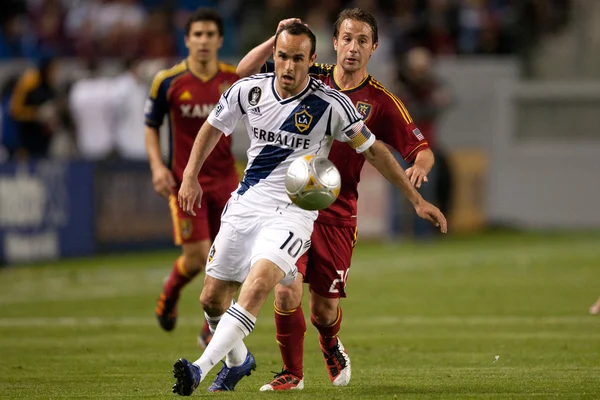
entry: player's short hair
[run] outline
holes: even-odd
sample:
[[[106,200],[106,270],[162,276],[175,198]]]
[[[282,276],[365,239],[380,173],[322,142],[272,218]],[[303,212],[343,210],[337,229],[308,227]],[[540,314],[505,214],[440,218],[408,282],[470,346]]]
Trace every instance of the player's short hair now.
[[[185,35],[189,36],[192,24],[196,22],[201,22],[205,21],[214,22],[217,26],[219,36],[224,37],[224,23],[222,18],[220,14],[215,10],[211,8],[205,7],[199,8],[191,14],[185,26]]]
[[[296,36],[305,35],[310,39],[311,45],[310,58],[314,55],[316,51],[316,37],[312,31],[308,27],[302,23],[294,22],[289,24],[285,25],[276,33],[275,42],[275,47],[276,47],[279,36],[284,31],[288,32],[288,34]]]
[[[366,23],[371,27],[372,31],[372,35],[373,43],[378,43],[378,29],[377,22],[374,16],[370,13],[360,8],[354,8],[350,9],[345,9],[339,14],[337,19],[334,25],[334,37],[337,38],[339,34],[340,27],[344,20],[350,19]]]

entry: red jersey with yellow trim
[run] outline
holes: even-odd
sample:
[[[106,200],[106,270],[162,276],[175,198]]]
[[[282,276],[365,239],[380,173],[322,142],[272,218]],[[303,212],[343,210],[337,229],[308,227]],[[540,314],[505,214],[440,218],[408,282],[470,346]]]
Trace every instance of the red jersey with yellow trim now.
[[[370,75],[366,76],[364,80],[355,88],[342,90],[335,81],[334,74],[335,65],[316,64],[309,71],[312,76],[345,94],[351,99],[368,127],[375,135],[377,139],[382,141],[396,150],[409,162],[413,161],[419,151],[429,148],[427,141],[413,122],[411,117],[401,101]],[[365,162],[365,157],[341,143],[334,142],[328,158],[335,164],[339,171],[342,179],[341,191],[335,203],[327,209],[320,211],[317,221],[328,225],[345,226],[357,226],[357,217],[358,185],[362,168]]]
[[[195,138],[200,128],[218,102],[221,95],[239,78],[235,73],[235,67],[224,63],[219,63],[219,70],[212,78],[205,80],[191,72],[185,60],[170,69],[161,71],[154,78],[145,109],[146,125],[158,129],[162,123],[164,116],[168,114],[170,135],[169,166],[174,175],[178,185],[181,183],[183,172],[187,164]],[[204,163],[199,175],[199,183],[204,186],[212,186],[237,173],[235,166],[235,162],[231,149],[231,136],[223,135],[215,148]]]

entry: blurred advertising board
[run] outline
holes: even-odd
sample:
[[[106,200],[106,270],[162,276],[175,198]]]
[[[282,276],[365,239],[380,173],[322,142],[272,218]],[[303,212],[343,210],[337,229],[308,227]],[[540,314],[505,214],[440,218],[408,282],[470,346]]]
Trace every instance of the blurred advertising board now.
[[[145,249],[172,245],[172,223],[167,200],[157,195],[153,190],[151,174],[147,162],[120,161],[96,162],[95,181],[95,234],[99,251],[138,249]]]
[[[27,163],[10,163],[0,164],[0,263],[13,263],[52,259],[67,256],[78,256],[88,254],[94,250],[93,177],[93,165],[83,161],[62,162],[56,161],[40,161]]]

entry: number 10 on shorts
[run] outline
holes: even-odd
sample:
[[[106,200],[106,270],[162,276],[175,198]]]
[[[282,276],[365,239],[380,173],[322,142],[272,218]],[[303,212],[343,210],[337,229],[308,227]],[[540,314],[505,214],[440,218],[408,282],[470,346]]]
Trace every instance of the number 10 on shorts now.
[[[292,240],[295,236],[293,232],[290,231],[287,238],[280,247],[281,251],[287,247],[287,252],[291,257],[296,258],[300,253],[303,247],[304,241],[300,238],[296,238],[293,242]]]

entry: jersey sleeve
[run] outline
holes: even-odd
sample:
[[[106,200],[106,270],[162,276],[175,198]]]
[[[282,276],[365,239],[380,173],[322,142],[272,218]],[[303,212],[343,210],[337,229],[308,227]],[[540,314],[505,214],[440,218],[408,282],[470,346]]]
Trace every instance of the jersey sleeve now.
[[[208,117],[207,122],[224,133],[228,137],[234,130],[238,122],[243,116],[245,112],[241,103],[243,86],[243,80],[235,83],[220,97],[219,101]]]
[[[326,76],[330,75],[333,70],[334,65],[326,64],[315,63],[314,65],[309,68],[309,74],[312,75]],[[263,73],[274,72],[275,70],[273,62],[267,61],[261,68],[260,72]]]
[[[146,101],[144,109],[145,117],[145,122],[148,127],[159,128],[162,124],[165,115],[168,111],[169,106],[167,98],[168,82],[164,77],[164,71],[158,73],[153,80],[149,95]]]
[[[375,136],[363,122],[361,114],[357,111],[349,98],[345,94],[331,89],[329,93],[332,100],[331,102],[333,115],[332,120],[335,126],[332,130],[334,139],[339,141],[348,143],[357,153],[361,153],[367,150],[376,140]]]
[[[266,61],[261,68],[260,73],[266,73],[273,72],[275,71],[274,64],[274,63],[270,61]]]
[[[412,163],[419,151],[430,148],[425,138],[413,121],[409,113],[403,103],[396,97],[392,95],[384,102],[382,102],[383,112],[377,128],[378,138],[399,152],[405,160]]]
[[[331,75],[332,72],[335,65],[329,64],[315,63],[314,65],[309,68],[309,74],[315,76],[327,76]]]

